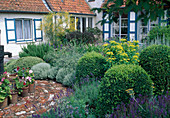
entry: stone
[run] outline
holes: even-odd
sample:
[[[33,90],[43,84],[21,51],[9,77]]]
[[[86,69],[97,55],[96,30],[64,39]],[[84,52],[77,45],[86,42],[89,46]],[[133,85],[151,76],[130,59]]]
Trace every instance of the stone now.
[[[31,114],[36,112],[34,111],[30,111]]]
[[[56,102],[54,102],[52,101],[49,105],[49,106],[53,106]]]
[[[54,96],[54,94],[50,94],[48,101],[49,101],[53,100]]]
[[[44,89],[44,92],[47,93],[48,93],[48,91]]]
[[[22,111],[15,113],[17,115],[21,115],[26,113],[26,111]]]

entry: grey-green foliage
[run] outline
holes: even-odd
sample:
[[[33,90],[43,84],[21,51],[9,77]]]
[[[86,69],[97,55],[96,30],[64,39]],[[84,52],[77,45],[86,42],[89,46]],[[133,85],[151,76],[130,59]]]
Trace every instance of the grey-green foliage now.
[[[51,67],[53,68],[49,69],[48,74],[48,78],[52,79],[56,78],[57,72],[58,74],[59,67],[57,66],[55,67]]]
[[[72,71],[72,72],[68,74],[64,77],[63,84],[63,85],[67,86],[71,86],[74,82],[75,78],[75,71]]]
[[[63,83],[63,81],[66,75],[69,74],[69,71],[72,71],[67,68],[60,68],[58,71],[57,75],[56,76],[56,81],[62,83]]]
[[[48,72],[50,68],[50,64],[46,63],[41,63],[34,65],[31,69],[33,70],[35,77],[35,79],[46,79],[48,74]]]

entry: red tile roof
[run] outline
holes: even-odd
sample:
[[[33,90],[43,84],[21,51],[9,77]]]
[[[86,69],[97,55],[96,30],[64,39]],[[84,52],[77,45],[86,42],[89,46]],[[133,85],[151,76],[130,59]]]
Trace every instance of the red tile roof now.
[[[49,11],[46,7],[42,1],[43,0],[0,0],[0,12],[29,12],[33,13],[31,12],[42,13],[49,12]]]
[[[94,14],[91,10],[90,12],[90,8],[86,2],[86,0],[46,0],[47,2],[51,7],[52,11],[57,12],[62,11],[72,13],[87,14],[91,14],[95,15]]]
[[[101,8],[103,8],[105,4],[106,4],[108,0],[105,0],[101,6]],[[111,2],[107,5],[109,6],[113,4],[115,3],[113,1],[111,4]],[[125,7],[125,5],[120,6],[123,7]],[[127,0],[123,0],[125,1]]]

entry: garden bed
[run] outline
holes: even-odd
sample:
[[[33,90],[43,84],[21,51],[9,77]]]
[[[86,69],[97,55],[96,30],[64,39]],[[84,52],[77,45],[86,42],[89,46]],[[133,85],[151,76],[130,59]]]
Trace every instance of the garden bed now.
[[[44,113],[44,112],[49,110],[52,106],[56,104],[55,100],[60,99],[57,97],[62,95],[67,91],[67,88],[62,86],[61,84],[52,81],[40,80],[36,80],[35,83],[35,93],[28,93],[30,94],[26,97],[19,97],[18,103],[14,104],[10,104],[9,106],[3,109],[0,109],[0,116],[11,118],[14,117],[25,117],[32,116],[32,114],[40,114]],[[57,95],[58,93],[58,96]]]

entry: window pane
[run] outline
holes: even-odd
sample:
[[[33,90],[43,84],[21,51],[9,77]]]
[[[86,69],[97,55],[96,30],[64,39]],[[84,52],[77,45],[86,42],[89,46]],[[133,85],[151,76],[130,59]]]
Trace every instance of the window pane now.
[[[17,39],[23,39],[23,35],[22,24],[22,20],[16,20],[16,29]]]
[[[127,27],[123,27],[125,28],[121,28],[121,34],[123,34],[127,35],[128,29]]]
[[[88,18],[88,27],[92,28],[92,18]]]
[[[70,24],[71,29],[74,29],[75,31],[75,17],[74,16],[70,17],[71,26]]]
[[[25,39],[29,39],[32,38],[31,33],[31,20],[24,20],[24,33]]]
[[[113,32],[114,36],[115,34],[119,34],[119,27],[113,27]]]
[[[76,17],[76,22],[77,20],[76,26],[77,30],[80,30],[80,18],[78,17]]]
[[[82,23],[83,27],[82,25],[83,29],[83,32],[87,31],[86,30],[86,18],[82,18]]]

